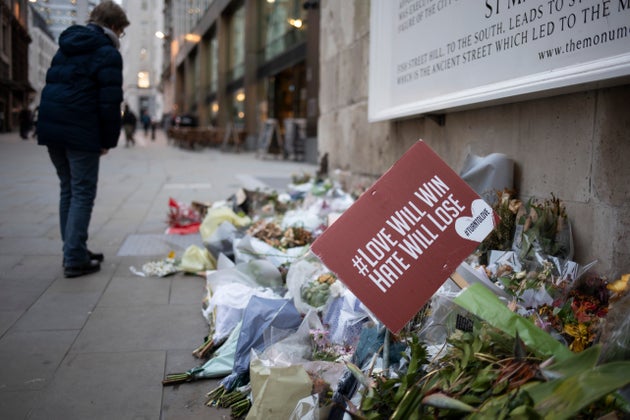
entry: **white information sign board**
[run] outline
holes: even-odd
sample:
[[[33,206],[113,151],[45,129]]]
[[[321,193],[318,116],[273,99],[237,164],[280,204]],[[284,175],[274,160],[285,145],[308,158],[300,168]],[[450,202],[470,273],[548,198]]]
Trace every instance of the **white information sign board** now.
[[[369,121],[378,121],[468,106],[475,104],[548,91],[619,78],[630,75],[630,0],[371,0],[369,89]]]

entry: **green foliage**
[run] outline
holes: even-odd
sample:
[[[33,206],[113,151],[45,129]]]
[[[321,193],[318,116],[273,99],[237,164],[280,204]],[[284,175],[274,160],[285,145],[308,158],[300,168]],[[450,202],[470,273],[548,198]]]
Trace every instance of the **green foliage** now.
[[[595,418],[611,412],[627,410],[613,394],[618,389],[630,383],[630,362],[615,362],[596,366],[600,351],[599,346],[595,346],[575,355],[570,358],[541,370],[547,379],[539,378],[526,384],[510,393],[490,398],[479,407],[479,411],[468,418],[474,420],[492,418],[565,419],[580,416]]]
[[[433,418],[502,419],[560,419],[580,417],[599,417],[610,412],[627,413],[627,409],[614,394],[616,390],[630,383],[630,362],[615,362],[596,366],[601,347],[595,346],[552,365],[541,367],[542,360],[532,356],[518,336],[514,338],[483,323],[477,323],[472,334],[458,331],[449,338],[447,352],[434,364],[428,363],[424,346],[415,339],[411,342],[408,368],[405,373],[397,377],[378,377],[371,379],[354,367],[365,390],[359,413],[354,413],[353,418],[399,420]]]
[[[359,381],[367,388],[361,403],[361,412],[365,419],[377,419],[388,418],[394,414],[394,409],[400,409],[405,410],[406,405],[409,404],[407,396],[424,374],[422,368],[427,362],[427,356],[426,349],[422,343],[416,337],[412,337],[409,343],[409,355],[405,357],[408,363],[406,371],[399,376],[388,378],[381,376],[377,377],[373,382],[369,381],[365,376],[359,377]],[[358,375],[354,369],[353,371],[356,377]]]
[[[523,207],[517,216],[517,226],[515,235],[521,241],[519,258],[523,261],[533,258],[535,252],[545,255],[554,256],[565,258],[570,254],[570,230],[564,203],[552,194],[552,198],[540,202],[531,198]]]

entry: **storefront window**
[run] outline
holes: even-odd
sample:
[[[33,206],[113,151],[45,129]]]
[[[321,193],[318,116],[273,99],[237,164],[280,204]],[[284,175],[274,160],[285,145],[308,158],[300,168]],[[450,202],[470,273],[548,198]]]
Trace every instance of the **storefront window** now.
[[[302,1],[298,0],[260,0],[263,20],[263,24],[261,30],[261,49],[263,53],[263,60],[267,61],[277,56],[298,43],[305,41],[306,14],[302,6]]]
[[[199,56],[195,54],[194,67],[194,72],[193,76],[194,84],[194,89],[195,95],[196,97],[197,93],[201,92],[202,87],[201,66],[201,61]],[[195,100],[195,103],[197,103],[197,100]]]
[[[198,56],[195,49],[189,56],[188,59],[189,61],[185,67],[186,73],[185,82],[186,80],[186,107],[188,111],[192,111],[196,110],[197,104],[197,95],[199,79],[198,80],[199,73],[199,69]]]
[[[244,75],[245,47],[245,7],[240,7],[232,16],[230,23],[229,50],[229,67],[230,75],[229,80],[236,80]]]
[[[199,22],[208,8],[214,0],[177,0],[171,2],[170,6],[173,19],[173,31],[174,37],[180,39],[191,32]],[[195,43],[199,41],[191,41]]]
[[[208,66],[210,74],[209,77],[209,92],[216,92],[218,88],[218,40],[215,35],[209,42],[209,52],[208,56],[209,58],[209,66]]]

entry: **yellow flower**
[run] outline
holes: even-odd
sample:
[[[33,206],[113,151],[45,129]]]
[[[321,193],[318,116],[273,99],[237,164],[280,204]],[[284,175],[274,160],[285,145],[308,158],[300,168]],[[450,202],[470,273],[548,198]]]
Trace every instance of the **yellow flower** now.
[[[580,352],[584,350],[593,340],[594,336],[589,330],[588,325],[581,323],[579,324],[569,324],[564,326],[564,332],[574,338],[573,342],[570,345],[570,350],[576,352]]]
[[[619,279],[612,283],[607,285],[606,287],[611,291],[619,294],[625,292],[628,286],[628,283],[630,279],[630,274],[624,274]]]

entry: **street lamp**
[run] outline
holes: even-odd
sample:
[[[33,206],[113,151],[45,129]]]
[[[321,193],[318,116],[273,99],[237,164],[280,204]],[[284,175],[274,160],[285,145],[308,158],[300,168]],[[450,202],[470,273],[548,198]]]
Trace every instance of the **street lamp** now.
[[[201,36],[197,34],[192,33],[188,33],[184,35],[184,39],[189,42],[193,43],[197,43],[201,41]]]
[[[303,23],[302,19],[298,19],[289,19],[288,22],[290,25],[298,29],[302,28],[303,24]]]

